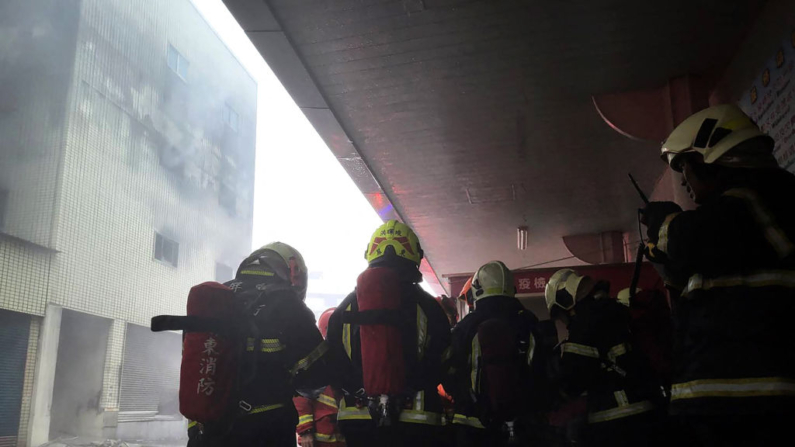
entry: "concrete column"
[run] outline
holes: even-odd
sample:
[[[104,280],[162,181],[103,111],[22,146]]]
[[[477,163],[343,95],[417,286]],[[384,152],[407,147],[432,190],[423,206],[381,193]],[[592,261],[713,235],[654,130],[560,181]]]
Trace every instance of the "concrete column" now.
[[[38,356],[34,376],[33,393],[30,414],[30,421],[28,437],[30,447],[36,447],[49,441],[52,402],[62,315],[62,308],[48,303],[45,313],[45,316],[41,324],[38,347]]]
[[[105,361],[102,393],[100,403],[100,409],[103,415],[103,436],[110,438],[116,438],[116,428],[118,424],[119,400],[120,384],[127,324],[124,320],[114,320],[111,327],[105,355]]]

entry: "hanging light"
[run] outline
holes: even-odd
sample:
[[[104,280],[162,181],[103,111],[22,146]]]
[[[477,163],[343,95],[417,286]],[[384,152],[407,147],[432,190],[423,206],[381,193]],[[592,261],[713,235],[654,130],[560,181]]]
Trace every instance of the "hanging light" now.
[[[517,229],[517,246],[519,250],[526,250],[528,243],[528,226],[519,226]]]

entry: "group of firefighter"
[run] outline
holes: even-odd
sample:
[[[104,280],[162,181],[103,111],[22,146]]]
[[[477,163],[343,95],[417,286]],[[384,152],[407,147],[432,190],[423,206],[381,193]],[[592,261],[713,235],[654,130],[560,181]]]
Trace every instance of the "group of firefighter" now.
[[[192,446],[295,446],[297,436],[303,447],[569,445],[608,446],[685,445],[689,446],[770,445],[786,442],[795,410],[795,295],[795,176],[779,166],[773,155],[774,141],[735,105],[719,105],[700,111],[682,122],[662,145],[662,157],[677,174],[697,206],[689,211],[672,202],[650,202],[639,212],[648,237],[641,252],[656,268],[665,284],[663,298],[634,288],[616,293],[607,282],[565,269],[556,272],[546,284],[545,299],[551,320],[541,321],[518,300],[512,272],[501,262],[492,260],[478,269],[458,298],[467,302],[470,313],[459,320],[454,299],[437,300],[420,288],[423,252],[416,234],[405,224],[391,219],[375,231],[364,253],[369,266],[340,305],[323,313],[316,328],[313,314],[304,304],[308,272],[300,253],[284,243],[267,244],[242,262],[235,279],[226,284],[237,298],[253,303],[257,338],[248,337],[246,351],[256,357],[253,375],[235,384],[233,404],[221,420],[190,422],[189,435]],[[275,305],[268,291],[285,284],[292,289],[293,303]]]

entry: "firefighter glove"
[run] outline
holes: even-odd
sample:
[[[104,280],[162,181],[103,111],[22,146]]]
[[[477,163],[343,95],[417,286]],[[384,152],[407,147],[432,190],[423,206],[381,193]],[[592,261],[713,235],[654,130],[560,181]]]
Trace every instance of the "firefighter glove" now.
[[[647,235],[650,241],[656,244],[658,239],[659,230],[668,215],[682,211],[680,206],[673,202],[650,202],[646,207],[641,210],[641,221],[647,228]]]

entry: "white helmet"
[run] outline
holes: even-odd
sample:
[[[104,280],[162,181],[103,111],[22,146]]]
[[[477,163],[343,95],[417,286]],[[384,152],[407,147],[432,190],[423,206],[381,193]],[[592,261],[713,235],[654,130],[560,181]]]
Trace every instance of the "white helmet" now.
[[[545,299],[548,310],[552,311],[553,307],[558,307],[565,311],[571,310],[575,306],[577,302],[590,294],[593,290],[596,284],[594,280],[587,276],[581,276],[577,274],[571,269],[562,269],[553,274],[547,284],[545,290]]]
[[[513,275],[506,265],[500,261],[492,261],[479,268],[473,277],[472,282],[472,294],[475,302],[487,297],[496,296],[500,296],[515,297],[516,291]]]
[[[695,153],[701,154],[704,163],[711,164],[723,157],[732,149],[744,142],[759,137],[762,151],[772,154],[774,144],[773,139],[763,133],[755,123],[738,107],[732,104],[726,104],[707,108],[696,113],[686,119],[674,129],[662,146],[661,153],[664,160],[675,170],[681,172],[681,166],[674,162],[680,154]]]

